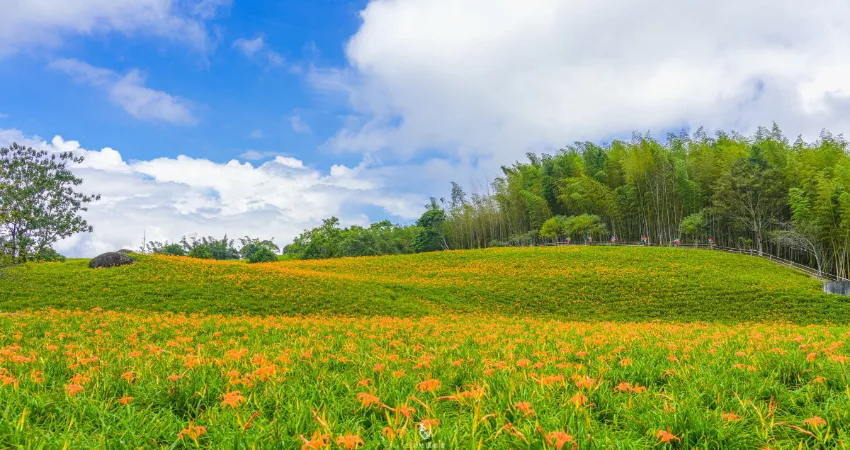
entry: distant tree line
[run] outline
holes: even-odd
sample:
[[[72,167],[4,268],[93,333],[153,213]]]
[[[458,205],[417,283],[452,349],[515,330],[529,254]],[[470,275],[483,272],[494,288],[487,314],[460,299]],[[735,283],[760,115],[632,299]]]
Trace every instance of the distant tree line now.
[[[239,239],[240,246],[237,250],[234,239],[229,239],[226,234],[221,240],[211,236],[199,238],[192,236],[185,236],[178,242],[173,243],[156,241],[147,242],[140,248],[140,252],[178,256],[185,256],[202,259],[229,260],[244,259],[251,263],[269,262],[276,261],[279,248],[272,240],[263,240],[247,236]]]
[[[528,161],[502,167],[503,174],[487,186],[475,185],[470,194],[453,182],[450,198],[439,200],[446,217],[441,229],[448,249],[467,249],[503,245],[528,245],[567,239],[616,239],[622,242],[638,242],[645,238],[648,244],[698,243],[712,239],[715,244],[785,257],[843,277],[850,277],[850,158],[844,138],[824,131],[815,142],[808,143],[798,138],[792,143],[775,124],[770,129],[760,128],[751,136],[722,132],[710,137],[701,128],[694,133],[669,134],[663,142],[646,135],[634,134],[631,140],[600,144],[580,141],[553,154],[527,154]],[[433,214],[434,204],[425,214]]]

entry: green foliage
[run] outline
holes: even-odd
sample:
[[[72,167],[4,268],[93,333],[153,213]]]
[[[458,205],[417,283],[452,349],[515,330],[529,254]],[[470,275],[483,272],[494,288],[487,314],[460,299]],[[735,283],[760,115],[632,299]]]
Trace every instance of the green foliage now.
[[[188,254],[189,257],[201,259],[215,259],[215,257],[210,246],[204,245],[198,245],[190,250]]]
[[[418,253],[443,250],[447,248],[444,232],[444,227],[446,220],[445,212],[437,205],[433,198],[432,201],[425,213],[417,220],[416,225],[418,228],[414,234],[411,243],[411,247]]]
[[[695,244],[706,232],[708,224],[704,212],[698,212],[685,217],[680,224],[680,233],[693,238]]]
[[[284,248],[284,253],[293,259],[317,259],[343,257],[386,255],[412,253],[413,249],[411,244],[416,227],[395,225],[387,220],[371,224],[368,228],[357,226],[339,229],[339,220],[335,217],[323,221],[322,226],[310,230],[306,230],[289,245]]]
[[[417,316],[445,313],[471,312],[542,317],[548,319],[590,321],[757,322],[824,323],[848,323],[850,304],[843,297],[824,294],[820,281],[762,258],[689,248],[574,246],[566,247],[498,248],[475,251],[436,252],[368,258],[342,258],[254,265],[238,261],[220,261],[138,254],[136,264],[96,272],[87,268],[88,260],[69,260],[63,264],[48,264],[8,269],[16,283],[0,283],[0,311],[52,308],[123,310],[127,308],[158,311],[234,314]]]
[[[270,240],[262,240],[255,238],[250,238],[248,235],[243,238],[240,238],[240,242],[242,246],[239,251],[240,255],[244,259],[252,260],[254,254],[263,249],[269,250],[265,254],[269,253],[273,255],[281,249],[273,242],[274,237]],[[263,257],[267,259],[267,256]],[[256,260],[251,262],[257,262]]]
[[[701,243],[710,238],[721,247],[738,247],[790,259],[847,278],[850,274],[850,150],[843,138],[824,131],[816,142],[789,141],[775,124],[748,136],[721,131],[710,137],[701,128],[692,133],[668,134],[664,140],[637,133],[629,140],[601,144],[578,142],[550,155],[527,154],[527,161],[501,167],[503,174],[487,186],[473,185],[470,194],[454,182],[444,229],[447,249],[483,248],[492,244],[531,245],[566,234],[561,216],[597,215],[621,243],[636,242],[646,235],[652,243],[670,244],[682,234]]]
[[[173,243],[172,244],[168,244],[163,247],[160,253],[165,255],[178,256],[186,256],[186,251],[179,244]]]
[[[566,323],[546,318],[508,317],[485,314],[440,315],[428,318],[228,316],[144,312],[44,311],[0,315],[5,368],[0,393],[0,440],[5,448],[40,449],[79,448],[328,449],[345,450],[345,445],[333,445],[342,436],[357,436],[365,443],[349,449],[526,449],[541,450],[604,449],[763,449],[843,449],[850,436],[850,401],[844,341],[850,328],[844,324],[806,327],[781,324]],[[433,419],[430,440],[423,442],[416,424]],[[670,444],[659,442],[658,432],[670,433]],[[816,352],[809,340],[823,345]]]
[[[554,239],[559,240],[569,234],[568,227],[568,218],[564,216],[559,215],[551,218],[544,222],[540,231],[540,236],[547,239]]]
[[[255,263],[272,262],[277,261],[277,255],[269,248],[264,246],[260,246],[256,251],[252,252],[248,258],[249,263]]]
[[[83,232],[91,232],[92,228],[78,213],[88,210],[85,205],[100,199],[98,195],[90,196],[74,191],[83,181],[73,175],[67,165],[81,163],[84,159],[67,152],[50,154],[46,151],[20,146],[14,142],[9,148],[0,148],[0,252],[14,262],[24,262],[36,255],[49,254],[48,249],[59,240]]]
[[[38,262],[66,262],[66,257],[60,254],[53,249],[48,247],[39,250],[39,252],[31,256],[31,260]]]

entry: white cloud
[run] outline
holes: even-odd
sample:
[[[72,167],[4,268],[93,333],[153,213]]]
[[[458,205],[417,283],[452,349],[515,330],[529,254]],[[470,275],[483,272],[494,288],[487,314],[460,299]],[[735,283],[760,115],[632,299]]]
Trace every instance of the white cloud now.
[[[8,118],[9,117],[8,114],[0,113],[0,119]]]
[[[202,52],[208,51],[214,44],[206,28],[205,21],[215,17],[219,10],[228,8],[232,0],[79,0],[67,1],[45,0],[32,0],[20,1],[0,1],[0,57],[31,48],[49,48],[61,46],[65,37],[76,35],[96,36],[117,33],[132,37],[141,36],[152,36],[182,43]]]
[[[290,123],[293,130],[298,133],[311,133],[311,127],[303,121],[300,116],[296,115],[292,115],[290,119]]]
[[[247,57],[252,57],[265,46],[264,39],[260,34],[256,38],[251,39],[240,38],[233,42],[233,47],[237,49],[241,52]]]
[[[259,129],[254,129],[256,130],[252,130],[249,134],[248,137],[252,139],[261,139],[264,135],[263,131]]]
[[[368,218],[363,214],[363,207],[381,207],[398,220],[410,220],[421,214],[425,200],[413,194],[398,194],[385,168],[374,167],[367,161],[355,167],[336,166],[327,172],[308,167],[302,161],[292,157],[277,155],[273,159],[257,165],[233,160],[223,163],[183,156],[126,162],[118,151],[108,148],[97,151],[81,148],[80,143],[55,136],[50,143],[13,129],[0,129],[0,147],[14,142],[51,151],[71,151],[86,158],[83,164],[73,168],[74,173],[85,181],[78,189],[82,192],[102,194],[101,201],[91,204],[84,216],[95,229],[93,233],[77,235],[58,244],[57,250],[69,256],[90,256],[124,247],[137,249],[144,235],[150,240],[175,240],[185,234],[241,236],[245,234],[267,238],[274,237],[279,244],[287,244],[304,229],[316,226],[325,218],[335,215],[345,224],[365,224]]]
[[[139,119],[148,120],[155,120],[184,125],[195,124],[197,120],[190,111],[189,102],[184,99],[173,96],[165,92],[152,89],[145,86],[145,77],[137,70],[131,70],[122,76],[108,69],[98,68],[81,61],[73,59],[60,59],[52,62],[49,67],[65,72],[70,75],[78,82],[85,83],[104,90],[112,101],[123,108],[128,114]]]
[[[234,41],[232,46],[241,52],[246,58],[253,59],[256,55],[264,54],[269,66],[274,67],[279,67],[285,65],[285,58],[279,53],[271,49],[265,41],[263,35],[258,35],[252,39],[240,38]]]
[[[434,148],[463,157],[492,157],[505,164],[529,150],[537,151],[582,139],[604,139],[638,130],[660,131],[705,125],[708,129],[731,128],[745,133],[776,120],[789,134],[816,137],[823,126],[838,134],[850,129],[850,43],[850,3],[840,0],[813,2],[774,0],[687,2],[673,0],[623,1],[538,0],[531,2],[479,0],[372,0],[361,14],[363,24],[346,46],[348,67],[313,70],[311,78],[317,88],[342,93],[358,115],[329,142],[335,149],[391,153],[405,157]]]
[[[250,161],[254,161],[259,160],[273,158],[280,155],[282,156],[283,154],[279,152],[266,151],[262,151],[253,149],[250,149],[238,155],[239,158]]]
[[[285,58],[280,54],[274,51],[269,50],[267,54],[268,61],[270,66],[283,66],[285,62]]]

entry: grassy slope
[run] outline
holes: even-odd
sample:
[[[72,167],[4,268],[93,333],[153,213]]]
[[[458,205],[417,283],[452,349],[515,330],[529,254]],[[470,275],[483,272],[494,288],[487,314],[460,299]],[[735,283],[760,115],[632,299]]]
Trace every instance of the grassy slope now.
[[[166,257],[141,257],[135,266],[91,271],[83,259],[60,264],[27,265],[12,272],[12,278],[0,283],[0,312],[43,307],[90,309],[96,307],[116,310],[131,308],[166,311],[261,314],[314,314],[415,316],[448,312],[482,312],[538,314],[560,319],[634,321],[658,319],[674,321],[787,321],[797,323],[850,323],[850,303],[845,298],[823,295],[819,281],[759,258],[701,250],[657,248],[558,247],[445,252],[421,255],[282,262],[256,265]]]

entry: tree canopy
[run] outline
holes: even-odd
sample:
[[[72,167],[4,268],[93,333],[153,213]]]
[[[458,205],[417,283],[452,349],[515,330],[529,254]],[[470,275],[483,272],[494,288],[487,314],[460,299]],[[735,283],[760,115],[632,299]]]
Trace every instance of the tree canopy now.
[[[100,195],[86,195],[75,190],[83,181],[72,174],[68,165],[83,163],[83,158],[70,152],[54,153],[13,144],[9,148],[0,148],[0,247],[4,256],[14,262],[24,262],[31,259],[57,260],[62,258],[51,248],[58,240],[83,232],[91,232],[93,228],[79,213],[87,210],[86,204],[99,200]]]

